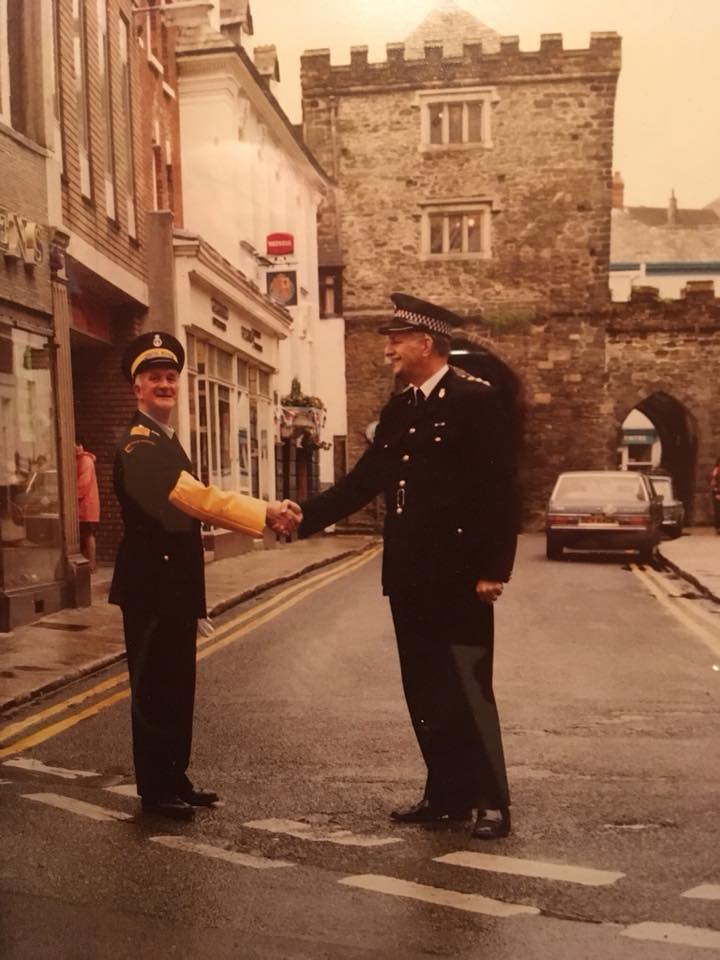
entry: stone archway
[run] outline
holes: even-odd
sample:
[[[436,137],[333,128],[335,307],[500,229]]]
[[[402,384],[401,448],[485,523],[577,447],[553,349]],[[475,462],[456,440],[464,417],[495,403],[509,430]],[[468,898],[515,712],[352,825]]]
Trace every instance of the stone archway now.
[[[454,331],[449,361],[451,365],[490,383],[498,392],[508,413],[514,432],[514,440],[519,445],[522,439],[524,418],[524,406],[522,382],[507,362],[493,349],[467,331]]]
[[[672,476],[677,497],[685,504],[687,520],[692,520],[697,460],[697,426],[694,418],[682,403],[666,392],[659,390],[652,393],[635,405],[634,409],[640,410],[654,425],[661,443],[662,449],[660,468]]]

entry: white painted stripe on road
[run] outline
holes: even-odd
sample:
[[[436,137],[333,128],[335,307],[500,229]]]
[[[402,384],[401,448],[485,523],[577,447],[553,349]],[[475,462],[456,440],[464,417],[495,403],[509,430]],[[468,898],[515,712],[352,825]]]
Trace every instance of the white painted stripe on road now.
[[[401,838],[386,838],[354,835],[348,830],[330,830],[311,824],[299,821],[280,819],[268,819],[247,822],[243,825],[250,828],[287,835],[305,840],[316,842],[328,842],[346,846],[369,847],[377,847],[402,842]]]
[[[136,798],[138,797],[136,784],[132,783],[133,784],[124,784],[106,787],[105,790],[114,794],[127,797]]]
[[[38,760],[30,758],[18,758],[4,761],[3,765],[18,768],[71,780],[82,778],[95,777],[99,776],[98,772],[67,769],[59,767],[49,766]]]
[[[634,939],[686,946],[716,949],[720,949],[720,933],[706,928],[701,928],[669,923],[661,923],[649,921],[630,926],[621,931],[621,935]]]
[[[695,606],[696,602],[674,597],[668,594],[667,590],[648,576],[647,572],[631,565],[631,570],[644,584],[653,597],[659,601],[673,616],[688,628],[709,647],[713,653],[720,656],[720,638],[718,634],[716,621],[709,622],[704,612]],[[698,617],[703,621],[698,623]]]
[[[533,906],[510,903],[476,895],[424,885],[391,877],[371,874],[346,877],[338,881],[341,884],[373,892],[412,899],[474,913],[506,918],[524,915],[537,915],[541,912]]]
[[[687,898],[692,898],[712,900],[720,900],[720,884],[704,884],[691,889],[680,895]]]
[[[122,821],[132,819],[132,815],[122,812],[112,810],[79,800],[52,793],[22,794],[23,799],[28,799],[54,807],[97,821]]]
[[[554,880],[591,886],[609,885],[624,877],[623,873],[569,865],[521,859],[470,851],[458,851],[435,858],[436,862],[505,874]]]
[[[280,860],[273,860],[265,858],[228,850],[197,842],[183,836],[171,835],[150,837],[151,841],[169,848],[197,854],[207,857],[222,860],[240,866],[256,869],[267,869],[286,868],[296,866],[292,862]]]

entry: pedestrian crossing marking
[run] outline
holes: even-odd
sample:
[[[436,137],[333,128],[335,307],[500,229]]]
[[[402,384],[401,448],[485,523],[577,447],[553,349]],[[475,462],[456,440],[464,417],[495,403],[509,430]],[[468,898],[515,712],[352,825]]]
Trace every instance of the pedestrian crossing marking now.
[[[340,884],[373,892],[402,897],[473,913],[505,918],[527,915],[535,916],[541,914],[538,908],[528,905],[510,903],[485,897],[477,894],[471,894],[430,886],[386,876],[369,874],[346,877],[338,881]]]
[[[682,897],[689,898],[713,900],[720,900],[720,884],[703,884],[687,891],[681,894]]]
[[[624,873],[570,865],[522,859],[470,851],[458,851],[434,858],[436,862],[499,873],[536,878],[562,881],[590,886],[601,886],[611,884],[624,877]]]
[[[692,927],[679,924],[646,921],[628,927],[621,931],[621,935],[629,938],[685,946],[720,949],[720,932],[704,928]]]
[[[96,777],[100,775],[93,771],[86,771],[69,769],[47,765],[41,761],[31,758],[17,758],[4,761],[3,765],[45,774],[58,777],[64,779],[72,780],[82,778]]]
[[[22,794],[23,799],[29,799],[50,806],[55,807],[92,820],[104,822],[115,821],[123,821],[132,819],[131,815],[126,813],[112,810],[79,800],[52,793]]]
[[[118,795],[134,798],[138,798],[137,787],[135,783],[124,784],[106,787],[104,789],[108,792]]]
[[[350,830],[336,829],[328,829],[304,822],[284,819],[268,819],[245,822],[244,827],[288,835],[297,838],[314,842],[328,842],[346,846],[367,847],[379,847],[403,841],[399,838],[388,838],[354,835]]]
[[[184,851],[215,859],[222,860],[240,866],[256,869],[269,869],[288,868],[296,865],[292,862],[281,860],[273,860],[258,856],[233,851],[194,841],[187,837],[174,835],[162,835],[149,838],[153,842],[172,849]]]

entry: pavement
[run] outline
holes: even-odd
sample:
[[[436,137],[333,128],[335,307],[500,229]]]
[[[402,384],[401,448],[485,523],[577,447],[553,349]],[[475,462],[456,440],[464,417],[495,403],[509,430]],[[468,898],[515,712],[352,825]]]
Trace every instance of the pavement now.
[[[112,566],[99,566],[93,578],[91,607],[62,610],[0,636],[0,713],[125,658],[121,613],[118,607],[108,604],[107,597],[112,576]],[[234,557],[211,561],[205,567],[208,614],[212,618],[265,591],[310,572],[361,552],[379,541],[375,536],[332,534],[256,550]]]
[[[0,636],[0,713],[125,658],[120,610],[106,602],[113,567],[100,567],[93,580],[93,601],[91,607],[63,610]],[[374,536],[333,534],[290,543],[212,562],[206,565],[207,604],[210,617],[216,616],[273,587],[367,549],[378,541]],[[711,527],[688,528],[681,538],[661,542],[659,554],[672,568],[712,600],[720,604],[720,538]]]

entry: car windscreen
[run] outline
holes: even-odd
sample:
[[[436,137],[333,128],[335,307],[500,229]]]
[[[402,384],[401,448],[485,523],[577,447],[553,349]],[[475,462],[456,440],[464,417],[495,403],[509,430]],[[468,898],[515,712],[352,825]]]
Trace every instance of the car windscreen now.
[[[574,476],[563,477],[559,479],[552,497],[553,501],[584,502],[593,502],[599,500],[610,502],[620,502],[643,501],[647,500],[644,483],[637,475],[628,474],[620,477],[613,475],[604,476],[600,475],[584,477]]]
[[[654,488],[658,495],[664,498],[672,499],[672,487],[669,479],[659,478],[652,478],[652,483]]]

